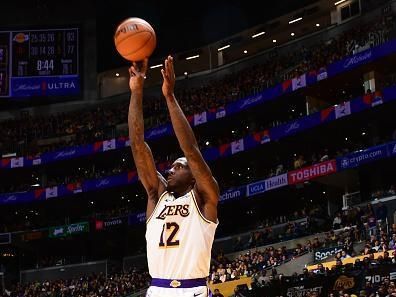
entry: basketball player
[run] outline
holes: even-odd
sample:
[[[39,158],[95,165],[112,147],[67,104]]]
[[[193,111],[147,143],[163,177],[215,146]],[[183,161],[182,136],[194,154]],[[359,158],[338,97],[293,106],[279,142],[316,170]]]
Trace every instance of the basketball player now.
[[[163,78],[162,91],[166,101],[174,131],[184,156],[176,160],[169,171],[169,175],[166,180],[156,169],[151,150],[144,140],[144,131],[142,103],[144,81],[147,69],[147,59],[140,64],[134,63],[130,70],[130,84],[131,94],[128,121],[132,152],[139,177],[148,195],[147,206],[146,237],[148,266],[152,281],[147,293],[146,297],[164,297],[171,296],[206,297],[210,295],[206,280],[209,273],[212,246],[215,232],[218,224],[217,215],[217,207],[219,195],[219,187],[209,168],[201,154],[194,134],[185,116],[174,95],[175,78],[173,58],[169,55],[165,62],[165,67],[161,70]]]

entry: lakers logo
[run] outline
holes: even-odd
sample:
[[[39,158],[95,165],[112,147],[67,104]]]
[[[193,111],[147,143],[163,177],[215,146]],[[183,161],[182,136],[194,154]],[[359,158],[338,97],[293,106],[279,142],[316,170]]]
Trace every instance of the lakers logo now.
[[[159,219],[163,220],[167,217],[165,216],[174,216],[179,215],[183,217],[187,217],[189,214],[189,205],[187,204],[183,205],[176,205],[166,206],[166,204],[160,213],[156,218]]]
[[[176,280],[172,280],[172,282],[170,284],[171,287],[176,288],[181,286],[181,283],[180,282]]]
[[[354,278],[352,277],[348,277],[344,275],[341,275],[336,281],[334,285],[334,290],[344,290],[353,288],[355,285]]]
[[[22,33],[18,33],[14,36],[13,40],[18,43],[22,43],[28,40],[29,40],[29,35]]]

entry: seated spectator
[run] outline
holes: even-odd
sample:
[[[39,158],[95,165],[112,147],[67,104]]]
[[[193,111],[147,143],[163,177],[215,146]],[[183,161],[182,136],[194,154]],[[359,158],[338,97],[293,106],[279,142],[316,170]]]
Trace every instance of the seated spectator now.
[[[220,293],[219,289],[215,289],[213,295],[213,297],[224,297],[224,295]]]
[[[396,233],[393,233],[392,236],[391,240],[389,242],[389,249],[393,249],[392,250],[396,249]]]
[[[298,169],[304,167],[304,166],[306,162],[304,159],[303,155],[300,154],[298,157],[298,158],[295,159],[294,164],[294,169]]]
[[[341,253],[340,261],[341,259],[342,261],[348,258],[350,258],[352,257],[348,254],[347,253],[344,249]]]

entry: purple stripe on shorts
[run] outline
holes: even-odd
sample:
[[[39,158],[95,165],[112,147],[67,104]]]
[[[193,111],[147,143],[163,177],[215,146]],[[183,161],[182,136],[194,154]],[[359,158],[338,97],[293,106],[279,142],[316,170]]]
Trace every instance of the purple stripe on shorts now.
[[[190,288],[202,286],[206,286],[207,284],[206,278],[188,279],[177,280],[167,279],[163,279],[153,278],[151,282],[151,286],[161,287],[168,288]]]

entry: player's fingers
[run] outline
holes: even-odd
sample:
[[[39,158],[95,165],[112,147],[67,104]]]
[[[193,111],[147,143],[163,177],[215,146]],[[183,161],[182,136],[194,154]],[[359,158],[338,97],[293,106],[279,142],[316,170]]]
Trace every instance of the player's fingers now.
[[[175,74],[174,75],[174,70],[173,57],[172,56],[168,56],[170,57],[168,58],[170,62],[169,65],[171,75],[174,76]]]
[[[143,61],[141,71],[143,74],[146,74],[148,66],[148,58],[145,58]]]
[[[139,73],[139,71],[134,67],[136,66],[131,66],[131,68],[130,68],[133,74],[134,75],[138,75]]]
[[[164,69],[161,69],[161,73],[163,77],[164,80],[167,80],[167,77]]]
[[[164,65],[165,69],[164,68],[165,73],[168,73],[168,67],[169,69],[168,64],[168,60],[167,57],[164,61]]]
[[[129,72],[130,77],[131,76],[135,76],[136,75],[133,71],[133,66],[129,67],[129,71],[128,69]]]

